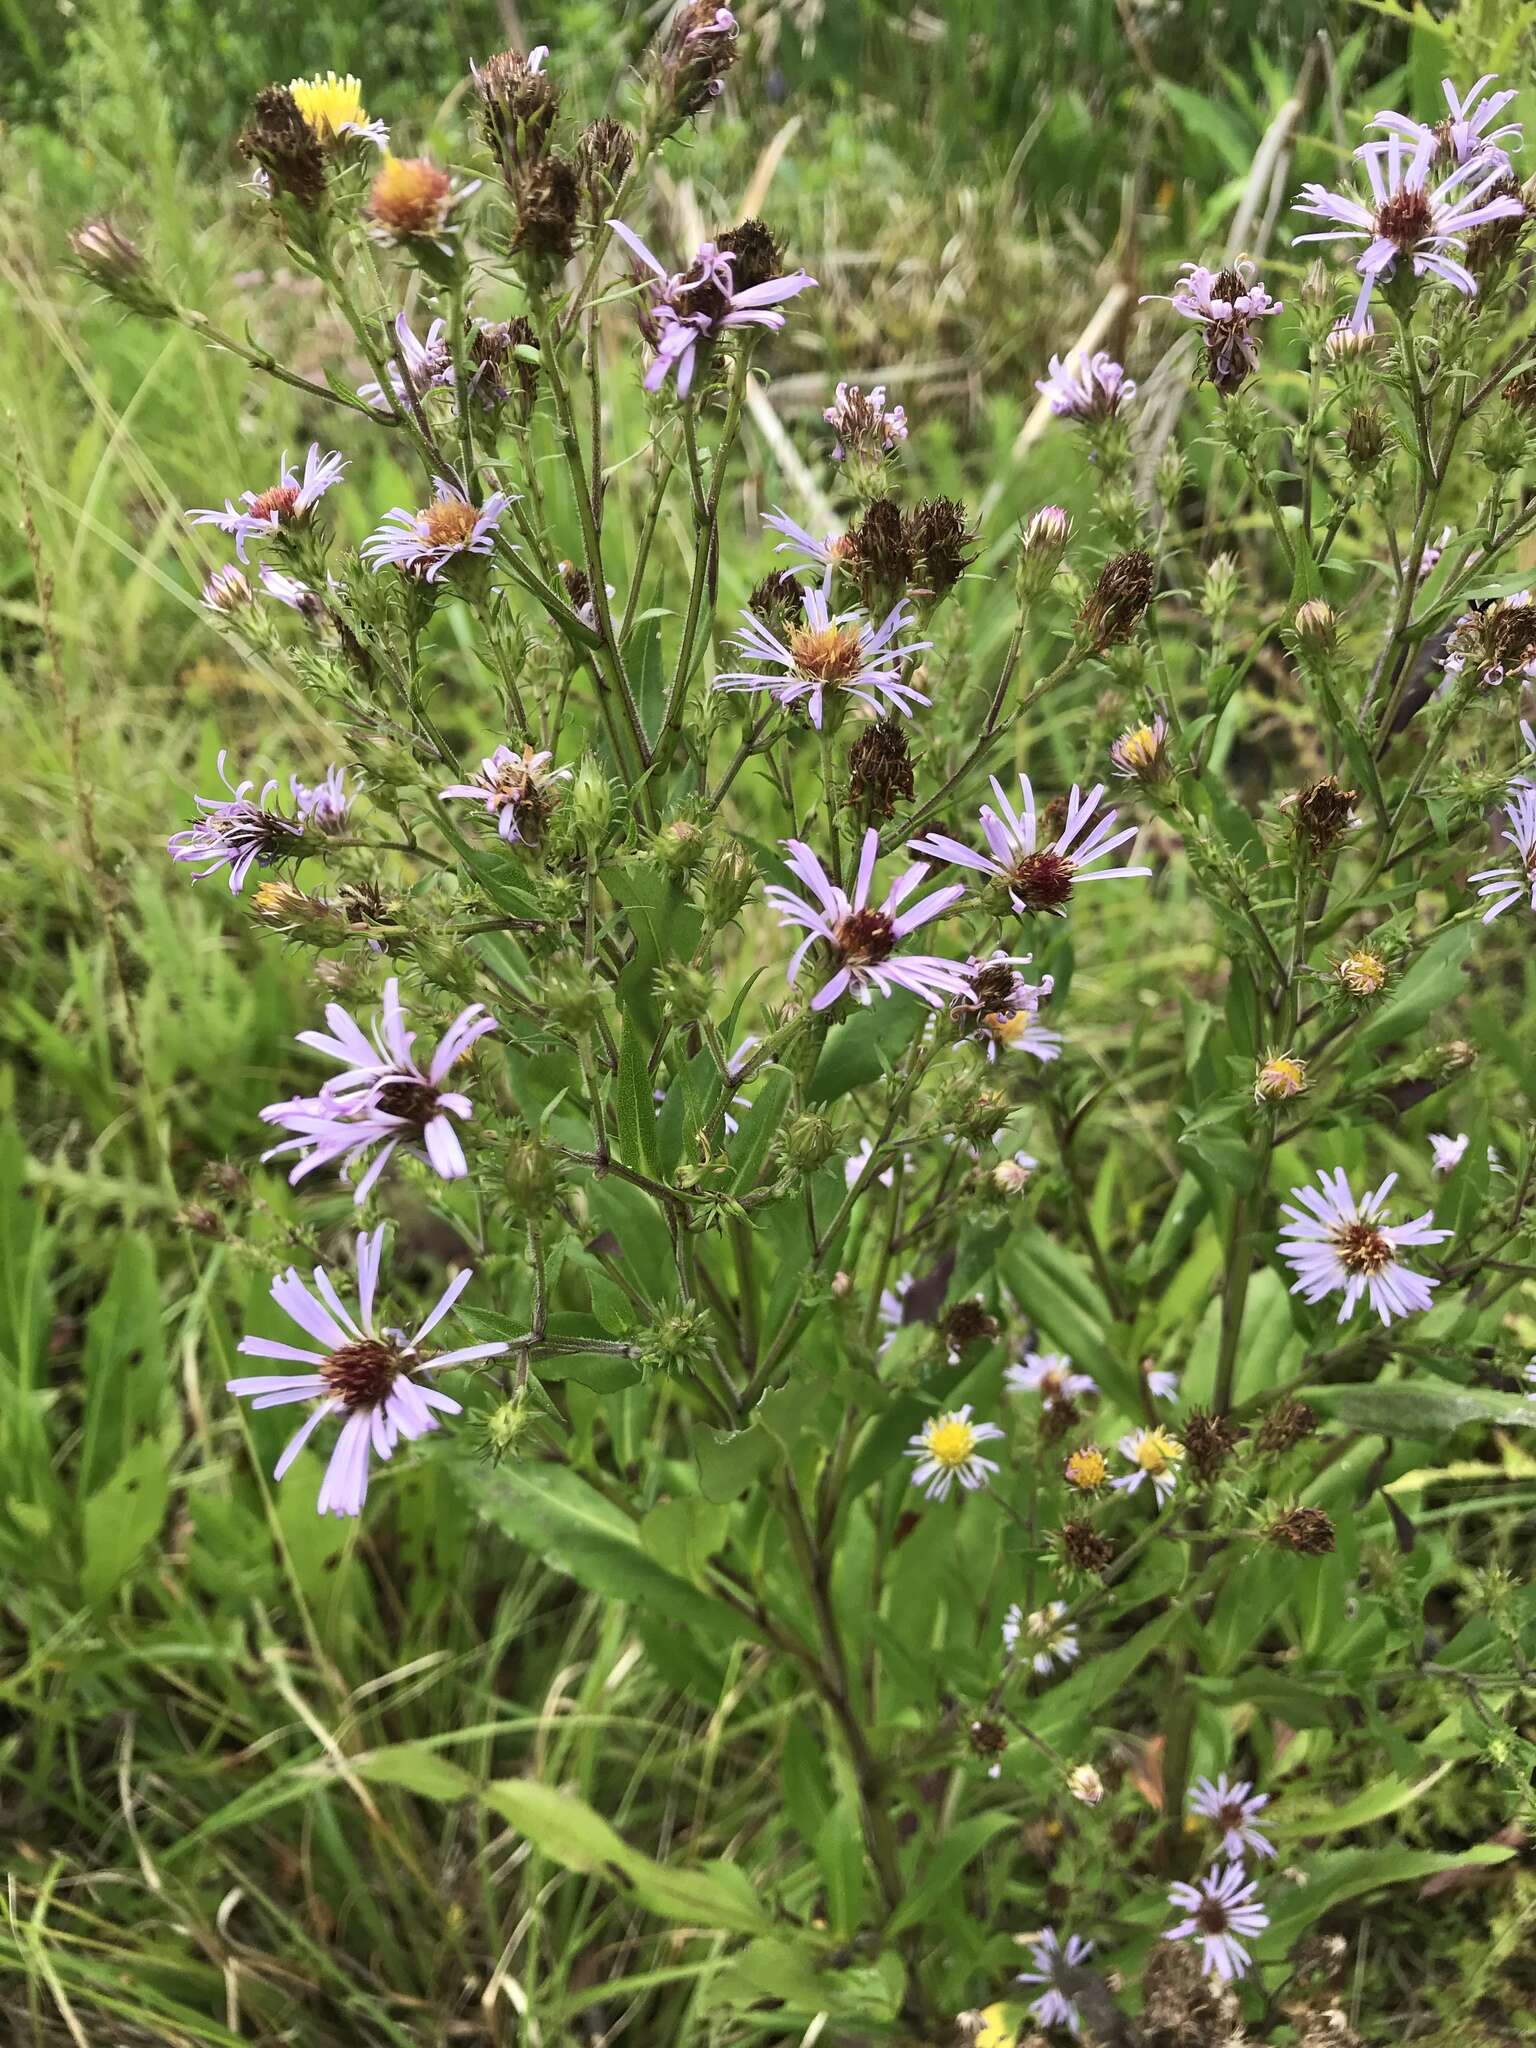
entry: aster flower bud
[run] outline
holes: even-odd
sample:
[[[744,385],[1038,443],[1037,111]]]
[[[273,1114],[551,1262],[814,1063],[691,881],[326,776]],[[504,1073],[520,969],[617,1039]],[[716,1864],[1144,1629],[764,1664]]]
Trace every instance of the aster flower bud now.
[[[198,1235],[213,1241],[223,1240],[227,1235],[226,1223],[217,1212],[205,1205],[192,1203],[184,1206],[178,1213],[175,1219],[180,1226]]]
[[[525,1393],[516,1393],[485,1415],[482,1424],[481,1454],[493,1465],[498,1465],[506,1458],[515,1454],[534,1417],[533,1411]]]
[[[1258,1065],[1254,1087],[1255,1102],[1262,1106],[1288,1101],[1305,1092],[1307,1084],[1305,1063],[1289,1052],[1271,1055]]]
[[[1315,1412],[1303,1402],[1290,1398],[1283,1398],[1266,1411],[1254,1440],[1255,1451],[1263,1458],[1282,1455],[1315,1431],[1317,1424]]]
[[[1182,449],[1174,442],[1170,441],[1159,454],[1153,473],[1153,487],[1159,502],[1169,514],[1173,514],[1190,481],[1191,471]]]
[[[553,967],[546,975],[540,991],[545,1010],[552,1024],[580,1040],[595,1030],[598,1003],[591,976],[573,965]]]
[[[334,905],[321,898],[310,895],[292,884],[279,879],[269,879],[258,886],[252,897],[252,913],[267,928],[313,945],[332,943],[344,933],[346,921]]]
[[[174,316],[174,302],[157,282],[141,250],[105,216],[86,221],[69,234],[69,244],[77,268],[103,291],[138,316],[153,320]]]
[[[237,145],[241,153],[256,164],[275,200],[292,200],[303,211],[318,209],[325,192],[325,152],[290,90],[272,84],[257,95]]]
[[[623,123],[608,117],[600,117],[582,131],[575,148],[575,166],[585,215],[590,224],[595,225],[607,219],[633,163],[635,148],[635,137]]]
[[[588,755],[578,764],[567,793],[565,811],[574,836],[590,854],[596,855],[606,841],[613,816],[613,792],[609,779],[594,759]]]
[[[1020,1195],[1029,1184],[1038,1163],[1026,1154],[1018,1153],[1011,1158],[1000,1161],[993,1168],[990,1176],[991,1184],[998,1194],[1009,1197]]]
[[[1101,571],[1078,616],[1077,629],[1082,642],[1097,653],[1126,642],[1136,630],[1150,605],[1156,586],[1156,571],[1151,555],[1138,548],[1112,558]]]
[[[502,1161],[502,1179],[508,1205],[513,1215],[534,1222],[549,1213],[559,1198],[560,1174],[557,1159],[537,1137],[513,1139],[507,1148]]]
[[[670,821],[657,832],[651,843],[651,856],[673,880],[679,881],[701,866],[708,856],[709,842],[703,829],[692,820],[681,818]]]
[[[1321,598],[1303,602],[1294,615],[1293,626],[1299,650],[1314,656],[1329,656],[1335,651],[1338,638],[1337,618],[1332,606]]]
[[[808,1111],[791,1118],[783,1128],[780,1140],[784,1157],[789,1166],[799,1173],[812,1173],[827,1163],[838,1149],[839,1137],[834,1125],[824,1115]]]
[[[479,101],[482,129],[488,148],[497,159],[507,180],[512,182],[518,169],[544,151],[557,117],[563,91],[543,67],[547,51],[541,48],[526,56],[512,48],[494,54],[478,69],[471,67],[472,80]]]
[[[1296,1506],[1277,1515],[1268,1525],[1265,1534],[1270,1543],[1299,1555],[1316,1556],[1332,1553],[1335,1547],[1335,1532],[1333,1522],[1324,1511],[1313,1507]]]
[[[1479,1057],[1477,1048],[1467,1040],[1456,1039],[1436,1048],[1432,1056],[1436,1067],[1442,1076],[1449,1077],[1475,1065]]]
[[[1151,722],[1128,729],[1110,747],[1110,760],[1115,773],[1149,787],[1166,781],[1172,772],[1167,750],[1167,720],[1159,714]]]
[[[1386,417],[1378,405],[1363,405],[1353,409],[1349,416],[1344,437],[1344,452],[1351,469],[1358,474],[1366,474],[1378,464],[1389,445],[1391,436]]]
[[[1115,1556],[1113,1545],[1087,1520],[1076,1518],[1064,1521],[1057,1534],[1057,1544],[1064,1561],[1078,1572],[1101,1578]]]
[[[955,1303],[945,1314],[940,1323],[940,1333],[952,1362],[958,1362],[962,1355],[974,1345],[990,1342],[999,1333],[1000,1325],[977,1297]]]
[[[699,886],[699,898],[708,923],[712,929],[718,930],[729,924],[738,914],[757,886],[758,871],[750,855],[742,845],[733,840],[718,850],[702,874]]]
[[[1238,595],[1239,573],[1236,558],[1227,552],[1213,557],[1205,569],[1200,605],[1201,614],[1218,630],[1229,616]]]
[[[671,963],[658,970],[653,987],[667,1019],[680,1026],[687,1027],[696,1024],[708,1015],[715,995],[715,982],[712,974],[684,963]]]
[[[1074,1766],[1066,1775],[1066,1785],[1071,1796],[1086,1805],[1095,1806],[1103,1800],[1105,1789],[1101,1776],[1093,1766],[1087,1763]]]
[[[1492,475],[1505,476],[1520,468],[1524,462],[1529,442],[1527,427],[1519,411],[1506,405],[1491,410],[1485,415],[1479,450],[1480,459]]]
[[[880,824],[892,818],[899,802],[911,802],[915,793],[915,779],[904,719],[893,713],[863,728],[849,752],[847,805],[856,811],[865,824]]]
[[[551,151],[523,165],[513,189],[516,223],[511,240],[512,251],[522,259],[521,267],[533,282],[544,282],[573,255],[580,202],[580,191],[575,168],[567,157]]]
[[[213,572],[204,584],[201,595],[201,602],[206,609],[228,616],[254,605],[257,599],[247,578],[239,568],[231,564]]]
[[[699,1310],[685,1309],[660,1316],[639,1338],[639,1361],[644,1374],[661,1373],[674,1377],[692,1373],[709,1360],[709,1329],[707,1316]]]
[[[1016,589],[1021,603],[1038,597],[1050,586],[1060,565],[1071,534],[1071,520],[1063,508],[1051,504],[1035,512],[1022,530],[1016,573]]]

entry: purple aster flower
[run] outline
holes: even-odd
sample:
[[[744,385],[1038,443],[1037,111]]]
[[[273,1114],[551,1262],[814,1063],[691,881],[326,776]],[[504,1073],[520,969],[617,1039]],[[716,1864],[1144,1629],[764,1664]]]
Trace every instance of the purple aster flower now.
[[[1520,148],[1523,138],[1522,124],[1513,121],[1488,133],[1488,126],[1518,95],[1511,88],[1482,97],[1486,89],[1497,81],[1494,73],[1479,78],[1463,97],[1458,94],[1449,78],[1441,81],[1449,116],[1434,127],[1392,111],[1379,113],[1370,124],[1400,136],[1417,148],[1427,137],[1435,146],[1437,156],[1443,149],[1455,165],[1462,166],[1480,159],[1497,160],[1504,174],[1511,172],[1510,153]]]
[[[866,395],[857,384],[838,382],[834,403],[824,410],[823,419],[834,428],[837,438],[832,454],[834,461],[843,462],[851,459],[878,462],[895,451],[909,436],[904,407],[886,408],[886,386],[877,384]]]
[[[1207,1777],[1197,1778],[1189,1794],[1190,1812],[1214,1822],[1222,1834],[1221,1850],[1231,1862],[1240,1862],[1247,1850],[1261,1857],[1274,1857],[1275,1851],[1272,1843],[1251,1825],[1269,1803],[1268,1795],[1254,1792],[1251,1781],[1241,1780],[1230,1783],[1223,1772],[1214,1783]]]
[[[497,1027],[480,1003],[469,1006],[452,1022],[425,1068],[413,1057],[414,1034],[405,1028],[397,978],[391,977],[384,986],[381,1012],[371,1039],[339,1003],[325,1009],[329,1033],[307,1030],[298,1040],[340,1064],[345,1071],[325,1083],[319,1095],[270,1105],[260,1113],[263,1121],[294,1134],[262,1156],[265,1161],[293,1152],[299,1155],[288,1177],[295,1184],[317,1168],[337,1166],[344,1171],[375,1146],[381,1148],[356,1189],[355,1202],[361,1206],[397,1147],[403,1143],[424,1153],[440,1179],[463,1179],[469,1169],[453,1122],[473,1115],[468,1096],[442,1087],[449,1073],[481,1036]]]
[[[322,781],[315,786],[304,785],[296,775],[289,778],[299,822],[306,827],[327,834],[344,831],[354,798],[346,786],[346,769],[333,763],[327,769]]]
[[[247,561],[246,548],[248,541],[272,538],[288,528],[306,525],[317,501],[341,478],[347,459],[335,452],[322,456],[319,443],[311,443],[301,476],[283,456],[278,483],[259,493],[245,492],[241,495],[242,510],[228,499],[223,509],[194,509],[185,514],[191,524],[211,524],[234,538],[240,561]]]
[[[396,359],[387,364],[394,401],[398,404],[410,395],[418,396],[430,389],[452,384],[454,372],[451,354],[446,339],[446,324],[440,317],[431,321],[424,340],[418,340],[403,310],[395,319]],[[380,382],[370,381],[357,388],[357,397],[373,409],[389,413],[392,406]]]
[[[1502,809],[1508,824],[1501,836],[1514,848],[1519,860],[1471,874],[1468,881],[1484,885],[1476,890],[1477,897],[1495,899],[1480,921],[1488,925],[1511,906],[1525,899],[1536,913],[1536,787],[1523,777],[1515,779]]]
[[[375,1326],[374,1310],[384,1230],[357,1238],[359,1310],[353,1318],[324,1267],[313,1270],[314,1293],[291,1267],[271,1283],[272,1299],[321,1350],[246,1335],[238,1347],[244,1355],[287,1362],[303,1370],[238,1378],[227,1382],[227,1391],[263,1409],[316,1399],[318,1403],[285,1448],[273,1472],[281,1480],[321,1421],[332,1414],[345,1416],[317,1500],[318,1513],[353,1517],[361,1512],[367,1493],[370,1450],[387,1462],[400,1439],[415,1440],[440,1426],[437,1415],[461,1413],[460,1403],[422,1382],[421,1375],[506,1353],[506,1342],[481,1343],[422,1360],[420,1345],[455,1304],[473,1276],[471,1268],[458,1272],[414,1335]]]
[[[1184,265],[1185,275],[1170,295],[1147,295],[1142,299],[1165,297],[1177,313],[1202,325],[1207,349],[1208,370],[1211,382],[1224,394],[1233,391],[1258,368],[1258,347],[1251,323],[1281,313],[1284,305],[1271,297],[1258,277],[1253,262],[1242,259],[1216,273],[1202,265]]]
[[[1242,1863],[1231,1862],[1220,1872],[1207,1872],[1196,1885],[1180,1882],[1170,1886],[1169,1903],[1187,1916],[1163,1937],[1168,1940],[1197,1939],[1202,1943],[1204,1968],[1229,1983],[1243,1977],[1251,1966],[1251,1955],[1239,1937],[1251,1939],[1269,1927],[1269,1914],[1257,1901],[1257,1883],[1246,1879]]]
[[[1363,281],[1350,324],[1357,329],[1363,324],[1375,285],[1394,274],[1399,260],[1409,260],[1415,277],[1436,276],[1468,297],[1476,295],[1477,283],[1455,252],[1464,252],[1466,233],[1485,222],[1523,214],[1522,201],[1510,194],[1489,194],[1505,174],[1503,162],[1485,154],[1458,165],[1434,187],[1428,181],[1437,151],[1437,139],[1427,130],[1411,150],[1400,135],[1364,145],[1354,153],[1365,169],[1370,188],[1369,200],[1355,192],[1332,192],[1318,183],[1305,183],[1294,208],[1331,222],[1330,228],[1292,238],[1297,243],[1354,239],[1368,244],[1355,265]]]
[[[726,330],[754,327],[778,330],[786,323],[778,306],[818,282],[803,271],[788,273],[736,290],[734,279],[735,256],[710,240],[701,244],[690,271],[670,275],[642,240],[616,218],[609,225],[653,278],[646,325],[656,353],[643,381],[646,389],[655,392],[675,373],[678,399],[686,398],[696,370],[700,349]]]
[[[1179,1375],[1174,1370],[1143,1364],[1142,1375],[1148,1390],[1154,1399],[1169,1401],[1177,1400],[1179,1389]]]
[[[1047,399],[1054,416],[1086,422],[1098,422],[1115,416],[1136,394],[1137,385],[1126,377],[1123,367],[1101,349],[1085,360],[1073,351],[1065,361],[1054,355],[1050,358],[1047,378],[1036,381],[1035,388]]]
[[[519,751],[500,744],[491,755],[482,759],[480,773],[472,782],[444,787],[438,794],[441,799],[458,798],[480,803],[497,822],[499,835],[509,843],[536,843],[554,802],[553,784],[571,778],[571,768],[551,769],[552,753],[525,746]]]
[[[512,499],[511,493],[493,492],[478,507],[453,485],[434,477],[435,498],[430,506],[418,512],[396,507],[386,514],[380,529],[363,543],[360,552],[376,572],[388,565],[433,583],[444,569],[466,555],[487,556],[494,551],[497,523]]]
[[[897,954],[901,940],[964,896],[962,883],[934,890],[906,909],[901,908],[928,873],[928,863],[915,864],[895,880],[882,906],[871,906],[869,896],[879,848],[879,833],[871,827],[864,837],[852,896],[831,880],[813,852],[799,840],[785,840],[788,868],[809,891],[810,901],[780,885],[767,886],[764,897],[780,914],[780,927],[797,926],[808,932],[789,963],[788,978],[793,985],[809,949],[820,940],[830,950],[834,971],[812,1000],[811,1009],[820,1012],[846,993],[867,1004],[875,990],[887,998],[900,986],[935,1008],[966,988],[963,964],[937,956]]]
[[[1074,2033],[1079,2032],[1081,2023],[1069,1973],[1079,1970],[1093,1951],[1094,1942],[1070,1935],[1063,1950],[1053,1927],[1048,1926],[1030,1943],[1031,1971],[1017,1973],[1017,1981],[1022,1984],[1046,1986],[1045,1990],[1028,2006],[1042,2026],[1066,2028]]]
[[[1104,788],[1097,784],[1085,796],[1073,785],[1060,831],[1044,845],[1031,780],[1021,773],[1022,811],[1015,812],[996,776],[990,779],[998,810],[983,805],[979,820],[990,851],[984,855],[947,835],[934,833],[908,843],[911,849],[992,877],[1006,888],[1013,907],[1019,914],[1063,915],[1076,883],[1148,875],[1149,868],[1132,866],[1092,869],[1116,848],[1136,838],[1136,825],[1115,831],[1118,812],[1112,808],[1093,818]]]
[[[933,644],[929,642],[902,642],[898,637],[914,618],[903,599],[876,628],[860,609],[831,613],[828,586],[806,590],[803,617],[783,640],[751,610],[742,612],[743,627],[732,643],[744,658],[770,666],[777,675],[745,670],[717,675],[714,688],[729,691],[767,692],[786,709],[804,699],[812,726],[822,729],[824,693],[831,690],[857,700],[881,715],[891,710],[910,717],[915,705],[929,705],[930,699],[901,677],[908,662]]]
[[[254,595],[249,582],[240,569],[231,564],[214,571],[204,583],[200,601],[205,608],[220,614],[229,615],[255,602]]]
[[[1026,1352],[1023,1362],[1010,1365],[1005,1372],[1005,1383],[1012,1391],[1038,1394],[1046,1405],[1060,1404],[1097,1391],[1095,1379],[1074,1369],[1069,1355]]]
[[[271,801],[278,786],[275,780],[267,781],[258,800],[249,795],[256,785],[250,778],[235,786],[229,782],[225,767],[228,752],[221,750],[216,765],[229,795],[221,798],[195,797],[203,816],[168,839],[168,849],[176,862],[206,862],[193,879],[201,879],[227,865],[231,892],[239,894],[252,867],[268,867],[285,858],[299,859],[307,849],[304,823],[275,809]]]
[[[791,565],[794,571],[804,570],[824,577],[834,566],[842,551],[845,535],[830,533],[820,540],[776,507],[773,514],[763,516],[763,525],[785,536],[774,549],[778,553],[799,553],[804,558]]]
[[[1536,680],[1536,605],[1530,590],[1524,589],[1478,605],[1456,619],[1449,633],[1443,665],[1446,677],[1467,675],[1484,689],[1496,689],[1509,679]]]
[[[1436,1244],[1451,1238],[1453,1231],[1434,1228],[1431,1210],[1397,1227],[1383,1223],[1386,1200],[1398,1176],[1391,1172],[1375,1191],[1356,1200],[1342,1169],[1318,1173],[1319,1188],[1294,1187],[1291,1194],[1301,1209],[1282,1203],[1282,1214],[1288,1219],[1280,1234],[1279,1254],[1298,1276],[1290,1289],[1312,1304],[1340,1290],[1344,1298],[1337,1321],[1348,1321],[1364,1294],[1384,1325],[1399,1317],[1429,1308],[1438,1280],[1417,1275],[1399,1263],[1397,1253],[1404,1247]]]

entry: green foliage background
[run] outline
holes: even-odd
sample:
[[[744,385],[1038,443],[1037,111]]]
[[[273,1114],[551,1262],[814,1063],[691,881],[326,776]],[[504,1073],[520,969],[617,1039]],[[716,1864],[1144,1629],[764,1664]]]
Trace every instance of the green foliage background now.
[[[833,1933],[859,1926],[862,1872],[850,1792],[832,1780],[807,1714],[755,1689],[772,1653],[698,1585],[711,1499],[668,1497],[665,1473],[639,1537],[591,1491],[514,1470],[495,1485],[444,1455],[403,1471],[355,1541],[318,1521],[301,1489],[269,1490],[267,1439],[254,1443],[220,1386],[268,1271],[261,1248],[203,1240],[186,1228],[207,1161],[250,1165],[258,1109],[291,1086],[291,1036],[314,1009],[302,964],[168,869],[162,843],[222,745],[278,768],[323,744],[307,706],[275,672],[235,663],[195,601],[203,555],[181,520],[316,428],[287,393],[250,379],[179,330],[132,326],[62,269],[66,229],[108,207],[236,332],[248,316],[279,353],[311,367],[347,367],[238,195],[229,139],[256,88],[333,65],[365,74],[370,107],[429,137],[450,122],[467,63],[516,31],[553,43],[594,113],[619,55],[639,49],[655,9],[0,2],[15,56],[0,88],[0,1815],[12,1874],[0,1949],[8,2037],[27,2043],[799,2039],[805,2014],[891,2004],[878,1964],[852,1959],[833,1989],[776,1935],[754,1882],[809,1840]],[[1059,437],[1016,453],[1032,376],[1080,330],[1108,284],[1156,289],[1227,222],[1264,134],[1323,35],[1338,93],[1428,102],[1460,39],[1500,40],[1513,56],[1530,10],[1473,6],[1443,30],[1426,9],[878,0],[745,8],[758,48],[685,160],[706,216],[732,206],[790,121],[766,210],[825,281],[775,360],[789,429],[808,452],[824,388],[839,374],[886,370],[915,422],[910,469],[928,486],[988,504],[988,539],[1049,498],[1076,504],[1085,488]],[[1366,1738],[1323,1740],[1308,1689],[1274,1672],[1266,1701],[1246,1700],[1316,1737],[1293,1832],[1322,1845],[1308,1917],[1338,1905],[1354,2018],[1373,2039],[1529,2038],[1536,1889],[1518,1866],[1468,1875],[1503,1812],[1478,1749],[1477,1681],[1430,1725],[1381,1721]],[[1404,1556],[1382,1510],[1313,1571],[1307,1627],[1314,1648],[1329,1644],[1366,1586],[1441,1640],[1471,1626],[1467,1574],[1491,1563],[1523,1579],[1536,1466],[1484,1408],[1439,1418],[1356,1415],[1462,1452],[1463,1480],[1409,1500],[1419,1546]],[[1097,969],[1073,1027],[1088,1042],[1156,1017],[1203,938],[1170,904],[1150,931],[1129,904],[1103,906]],[[1002,1819],[968,1822],[910,1906],[913,1924],[953,1944],[975,1980],[1003,1984],[1018,1913],[985,1887],[989,1836]],[[1529,1095],[1530,969],[1482,991],[1467,1035],[1495,1043]],[[739,494],[740,561],[725,567],[743,587],[764,563],[755,514],[792,488],[755,443],[756,472]],[[1048,1700],[1047,1718],[1091,1715],[1158,1645],[1154,1632]],[[380,448],[357,448],[342,516],[356,523],[402,499],[402,480]],[[937,1519],[913,1537],[901,1593],[914,1614],[943,1598]],[[1298,175],[1336,160],[1338,126],[1325,98],[1310,98]],[[644,1402],[612,1396],[604,1413],[636,1467],[647,1460]],[[1106,1215],[1122,1197],[1112,1142],[1090,1199]],[[1259,1281],[1278,1357],[1288,1324],[1274,1273]],[[791,2036],[751,2014],[765,1993],[803,2014]],[[1458,959],[1438,961],[1433,1001],[1461,1001]],[[1144,1742],[1159,1726],[1151,1687],[1124,1734]],[[1192,1298],[1210,1278],[1197,1253],[1169,1284]],[[972,609],[966,631],[997,637],[1006,610]],[[1289,747],[1291,706],[1272,706],[1276,747]],[[260,1199],[287,1212],[280,1180],[261,1176]]]

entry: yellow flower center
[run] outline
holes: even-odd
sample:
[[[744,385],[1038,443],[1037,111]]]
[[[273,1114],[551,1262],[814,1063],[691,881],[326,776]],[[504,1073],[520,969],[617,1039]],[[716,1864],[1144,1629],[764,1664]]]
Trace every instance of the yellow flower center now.
[[[1089,1492],[1102,1488],[1108,1480],[1108,1466],[1103,1454],[1098,1448],[1090,1446],[1073,1451],[1066,1460],[1065,1475],[1070,1485],[1082,1491]]]
[[[983,1020],[986,1027],[999,1042],[1011,1049],[1017,1049],[1029,1032],[1032,1020],[1031,1013],[1021,1010],[1011,1013],[990,1013]]]
[[[1382,956],[1368,948],[1361,948],[1348,953],[1338,964],[1338,978],[1349,993],[1357,997],[1364,997],[1378,994],[1387,979],[1387,965]]]
[[[857,676],[862,665],[861,643],[857,629],[829,625],[821,628],[802,626],[793,633],[789,642],[789,649],[798,670],[803,676],[825,684],[845,683]]]
[[[1261,1067],[1257,1078],[1255,1092],[1260,1101],[1288,1100],[1304,1091],[1306,1084],[1305,1063],[1290,1053],[1271,1057]]]
[[[1184,1458],[1184,1445],[1161,1427],[1145,1433],[1135,1451],[1135,1461],[1141,1469],[1154,1476],[1159,1475]]]
[[[462,548],[472,539],[478,515],[475,507],[464,500],[451,497],[435,501],[422,515],[423,536],[433,547]]]
[[[369,120],[363,104],[359,79],[350,74],[343,77],[329,71],[310,79],[296,79],[290,82],[289,91],[313,134],[323,143],[336,141],[346,126],[363,127]]]
[[[1119,759],[1125,767],[1141,772],[1153,766],[1158,758],[1160,744],[1151,726],[1143,725],[1122,735],[1117,746]]]
[[[1001,2004],[995,2004],[983,2010],[981,2017],[983,2022],[981,2030],[975,2038],[975,2048],[1016,2048],[1017,2035],[1013,2027],[1009,2024],[1005,2007]]]
[[[929,1425],[926,1434],[928,1452],[936,1462],[947,1469],[954,1470],[965,1464],[974,1451],[976,1440],[974,1429],[967,1421],[952,1416],[942,1418]]]
[[[374,218],[392,234],[405,236],[430,234],[440,228],[451,197],[451,182],[445,173],[426,159],[402,159],[387,155],[371,189],[370,207]]]

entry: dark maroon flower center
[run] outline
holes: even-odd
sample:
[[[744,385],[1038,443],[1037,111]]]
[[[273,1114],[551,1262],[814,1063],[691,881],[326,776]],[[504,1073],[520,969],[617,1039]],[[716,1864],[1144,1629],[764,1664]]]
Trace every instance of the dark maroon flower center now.
[[[883,910],[867,908],[848,912],[835,929],[835,943],[845,963],[853,966],[878,963],[888,958],[895,948],[896,938],[892,919]]]
[[[393,1345],[378,1339],[368,1338],[345,1346],[329,1355],[321,1365],[320,1371],[333,1397],[352,1410],[378,1408],[387,1397],[401,1369],[401,1355]]]
[[[1421,189],[1403,189],[1390,197],[1379,207],[1376,218],[1376,231],[1379,236],[1396,244],[1398,248],[1406,251],[1415,247],[1432,232],[1433,224],[1433,210],[1427,193]]]
[[[1380,1273],[1393,1261],[1393,1250],[1381,1231],[1366,1222],[1356,1221],[1336,1227],[1334,1234],[1334,1243],[1340,1262],[1349,1273],[1364,1276],[1373,1276]]]
[[[429,1084],[410,1080],[389,1081],[379,1090],[375,1106],[385,1114],[423,1125],[436,1110],[439,1092]]]
[[[1241,1803],[1229,1800],[1218,1808],[1216,1816],[1217,1825],[1225,1831],[1239,1830],[1243,1826],[1245,1817]]]
[[[1054,912],[1063,908],[1071,896],[1073,887],[1073,865],[1069,859],[1050,848],[1022,856],[1008,877],[1013,893],[1028,911]]]
[[[1203,1934],[1218,1935],[1226,1931],[1230,1925],[1230,1919],[1226,1909],[1219,1901],[1206,1896],[1193,1915]]]

